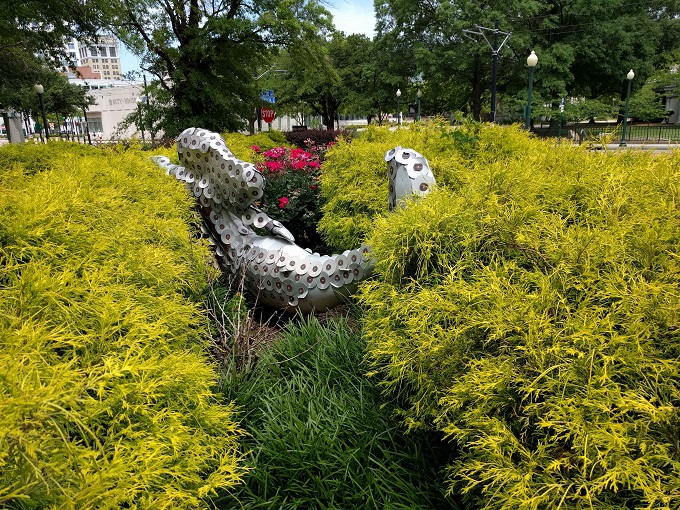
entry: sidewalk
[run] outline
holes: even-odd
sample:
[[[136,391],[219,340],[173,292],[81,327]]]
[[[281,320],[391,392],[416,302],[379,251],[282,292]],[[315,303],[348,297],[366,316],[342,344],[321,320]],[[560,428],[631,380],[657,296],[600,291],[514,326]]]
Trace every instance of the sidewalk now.
[[[606,146],[608,150],[640,150],[660,152],[666,152],[680,149],[680,144],[674,143],[629,143],[625,146],[622,146],[618,143],[613,143]]]

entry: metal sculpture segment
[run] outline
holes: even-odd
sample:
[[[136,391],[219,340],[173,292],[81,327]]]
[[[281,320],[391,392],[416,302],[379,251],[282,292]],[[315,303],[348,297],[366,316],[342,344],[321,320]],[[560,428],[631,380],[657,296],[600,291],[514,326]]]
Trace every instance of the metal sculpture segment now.
[[[247,291],[258,296],[259,300],[269,306],[289,310],[298,310],[305,313],[324,311],[335,306],[356,290],[358,282],[370,276],[374,263],[367,245],[340,254],[322,255],[298,246],[290,232],[280,223],[256,207],[254,203],[263,197],[266,180],[254,165],[236,158],[219,134],[198,128],[188,128],[176,139],[180,165],[173,165],[167,157],[154,157],[155,162],[178,180],[182,181],[198,201],[205,223],[204,230],[215,247],[216,256],[221,268],[233,275],[242,277]],[[414,150],[397,147],[386,153],[390,189],[389,205],[391,211],[413,195],[425,196],[436,183],[426,159]]]

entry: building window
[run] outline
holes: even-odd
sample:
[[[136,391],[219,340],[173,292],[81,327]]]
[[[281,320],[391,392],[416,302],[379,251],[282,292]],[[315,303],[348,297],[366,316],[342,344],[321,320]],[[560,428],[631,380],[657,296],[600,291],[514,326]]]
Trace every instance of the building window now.
[[[89,49],[92,56],[97,56],[98,52],[96,47],[90,47]]]
[[[116,51],[115,47],[110,47],[109,50],[109,56],[112,57],[116,57]]]
[[[70,42],[68,44],[68,49],[75,49],[75,47],[74,43]]]

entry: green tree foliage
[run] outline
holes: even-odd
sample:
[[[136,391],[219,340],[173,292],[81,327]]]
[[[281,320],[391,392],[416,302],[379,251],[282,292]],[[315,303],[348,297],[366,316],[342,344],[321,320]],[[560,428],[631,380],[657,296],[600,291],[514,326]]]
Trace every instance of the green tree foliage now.
[[[375,60],[375,52],[371,41],[365,36],[356,34],[347,36],[341,32],[335,32],[328,40],[320,40],[315,49],[316,59],[304,59],[292,53],[282,55],[281,66],[289,71],[284,80],[279,80],[280,100],[284,108],[287,106],[299,111],[301,102],[307,105],[311,111],[322,117],[324,124],[328,130],[334,130],[336,115],[344,109],[354,112],[366,112],[371,110],[370,96],[375,82],[372,64]]]
[[[654,91],[654,82],[647,82],[630,98],[629,107],[630,115],[638,121],[649,122],[660,122],[666,115],[665,109],[662,103],[661,95]]]
[[[6,146],[0,154],[0,508],[185,508],[205,506],[216,489],[235,485],[243,472],[237,447],[241,433],[235,424],[233,406],[222,404],[212,391],[217,378],[209,360],[199,299],[207,284],[207,246],[191,238],[192,203],[183,188],[163,174],[138,151],[104,150],[73,144],[62,143],[38,146]]]
[[[96,1],[61,0],[57,1],[49,0],[42,1],[32,0],[18,2],[9,0],[2,0],[0,12],[0,77],[0,108],[12,108],[21,109],[22,105],[20,96],[22,90],[27,91],[38,81],[44,80],[50,69],[61,69],[67,57],[63,38],[77,35],[81,37],[95,37],[97,29],[102,23],[100,2]]]
[[[289,46],[304,55],[307,41],[316,39],[319,33],[330,28],[330,14],[314,0],[225,0],[214,2],[199,0],[183,0],[176,2],[161,0],[146,0],[140,1],[118,0],[110,4],[113,30],[142,60],[142,67],[153,73],[156,79],[151,89],[155,96],[156,104],[166,113],[161,126],[168,135],[176,135],[187,126],[198,125],[218,132],[242,128],[246,119],[250,118],[257,103],[254,75],[276,48]]]
[[[677,446],[680,400],[679,326],[680,302],[678,154],[654,155],[643,152],[590,152],[578,147],[535,140],[520,129],[468,124],[450,131],[431,130],[414,148],[433,160],[438,154],[424,150],[439,141],[452,163],[444,173],[435,167],[438,191],[374,222],[367,239],[377,260],[376,278],[361,285],[359,297],[365,308],[364,328],[372,370],[396,401],[407,426],[434,428],[447,434],[461,455],[450,467],[448,489],[467,496],[472,505],[492,509],[571,508],[575,509],[676,508],[680,495],[680,456]],[[387,177],[365,171],[361,186],[347,181],[343,200],[359,210],[365,203],[363,188],[376,189]],[[403,144],[403,133],[384,133],[379,146]]]
[[[425,102],[436,97],[440,111],[462,109],[479,119],[484,108],[488,108],[491,79],[491,49],[481,37],[477,43],[464,36],[464,29],[477,31],[476,25],[492,29],[497,18],[500,30],[513,33],[499,56],[498,90],[501,95],[526,97],[526,58],[532,49],[540,56],[534,83],[536,92],[546,100],[556,102],[565,95],[593,98],[625,95],[625,74],[632,67],[639,79],[634,85],[638,87],[659,67],[664,55],[680,46],[677,21],[678,2],[674,1],[627,2],[623,0],[596,2],[589,1],[557,2],[547,0],[487,2],[437,0],[430,2],[418,3],[405,0],[377,0],[378,39],[390,41],[390,46],[411,49],[407,61],[416,67],[417,72],[422,72],[433,92],[424,96]],[[493,44],[493,31],[484,31],[489,44]]]

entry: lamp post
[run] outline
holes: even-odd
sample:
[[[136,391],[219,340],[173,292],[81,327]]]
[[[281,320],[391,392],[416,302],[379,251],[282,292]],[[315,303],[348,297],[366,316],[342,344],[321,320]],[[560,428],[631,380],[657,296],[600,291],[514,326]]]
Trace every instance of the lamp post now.
[[[632,81],[634,78],[634,72],[632,69],[628,72],[626,77],[628,81],[626,99],[623,122],[622,136],[620,144],[621,147],[625,147],[627,145],[626,140],[626,134],[627,120],[629,108],[629,102],[631,86]]]
[[[526,129],[529,130],[531,129],[531,111],[532,101],[533,81],[534,69],[538,62],[538,58],[534,51],[531,51],[531,54],[527,58],[527,65],[529,68],[529,74],[528,97],[526,115]]]
[[[43,122],[43,128],[45,132],[46,140],[49,141],[49,129],[46,118],[43,100],[44,87],[40,84],[34,84],[34,90],[37,94],[39,99],[39,103]]]
[[[83,113],[85,126],[85,130],[87,133],[88,144],[92,145],[92,143],[89,129],[89,125],[86,113],[87,107],[87,102],[83,102]],[[88,82],[84,82],[85,88],[87,90],[89,90],[89,86]]]
[[[418,122],[420,121],[421,111],[420,101],[422,96],[422,90],[418,88],[417,95],[417,106],[416,121]]]
[[[145,143],[145,138],[143,122],[142,107],[142,101],[141,97],[137,97],[136,101],[138,106],[139,126],[141,133],[142,141],[144,145]]]
[[[398,125],[401,125],[401,109],[400,102],[401,92],[399,88],[398,89],[396,93],[397,98],[398,114]]]

